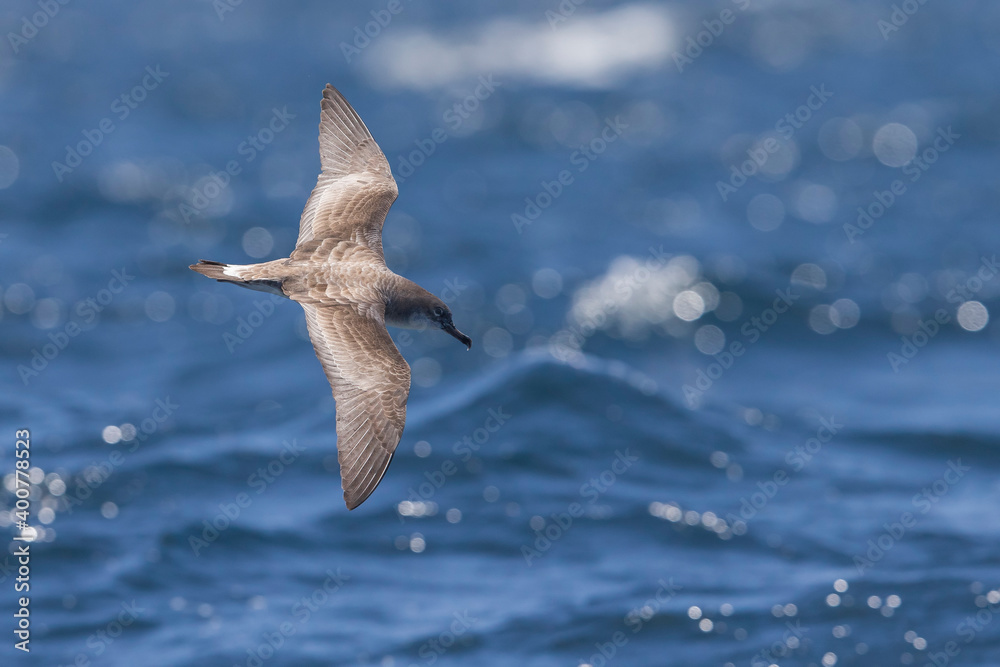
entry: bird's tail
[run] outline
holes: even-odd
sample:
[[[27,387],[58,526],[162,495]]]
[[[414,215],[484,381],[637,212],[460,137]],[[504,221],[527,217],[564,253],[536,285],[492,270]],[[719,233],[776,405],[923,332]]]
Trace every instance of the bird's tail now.
[[[207,260],[200,260],[197,264],[189,265],[190,269],[201,274],[219,281],[232,283],[253,290],[267,292],[283,296],[287,296],[282,289],[282,280],[261,277],[259,267],[264,265],[233,265]]]

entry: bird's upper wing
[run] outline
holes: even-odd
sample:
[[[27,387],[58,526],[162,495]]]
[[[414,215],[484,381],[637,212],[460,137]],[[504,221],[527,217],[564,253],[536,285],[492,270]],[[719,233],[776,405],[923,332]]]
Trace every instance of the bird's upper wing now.
[[[381,233],[385,217],[398,192],[386,158],[359,116],[338,90],[328,84],[323,93],[319,131],[319,142],[322,171],[302,213],[296,249],[300,253],[313,251],[323,239],[331,238],[365,245],[382,254]]]
[[[356,508],[371,494],[382,479],[401,437],[405,422],[406,406],[410,385],[410,369],[389,336],[380,312],[365,312],[352,305],[321,306],[303,303],[309,334],[330,383],[336,403],[337,445],[345,503],[350,510]]]

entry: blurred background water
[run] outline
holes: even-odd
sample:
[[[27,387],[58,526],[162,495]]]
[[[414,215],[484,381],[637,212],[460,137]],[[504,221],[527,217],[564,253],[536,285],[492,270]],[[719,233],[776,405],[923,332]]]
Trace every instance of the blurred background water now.
[[[3,527],[14,536],[14,430],[32,430],[31,654],[13,649],[14,546],[2,561],[3,664],[60,665],[824,665],[996,665],[1000,654],[997,370],[997,140],[1000,6],[987,2],[737,0],[714,2],[364,2],[75,2],[12,0],[0,8],[0,203]],[[337,472],[333,401],[296,304],[205,280],[186,269],[197,258],[245,264],[287,256],[317,170],[318,99],[327,81],[342,89],[379,141],[401,186],[384,232],[388,265],[449,301],[458,326],[476,340],[471,354],[440,332],[392,332],[414,372],[407,429],[383,484],[359,510],[345,511]]]

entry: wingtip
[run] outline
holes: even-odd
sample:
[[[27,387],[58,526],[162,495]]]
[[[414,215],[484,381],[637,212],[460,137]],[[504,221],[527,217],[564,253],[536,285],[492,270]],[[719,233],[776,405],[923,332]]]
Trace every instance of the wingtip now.
[[[331,99],[337,96],[342,96],[339,90],[331,84],[327,83],[323,91],[323,97],[326,99]]]

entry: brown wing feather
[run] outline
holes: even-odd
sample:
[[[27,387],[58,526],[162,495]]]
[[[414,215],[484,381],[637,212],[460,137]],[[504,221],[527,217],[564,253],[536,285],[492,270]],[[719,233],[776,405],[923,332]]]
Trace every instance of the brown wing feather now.
[[[317,356],[322,364],[331,386],[336,403],[337,445],[345,501],[348,509],[354,509],[367,499],[381,481],[401,437],[405,425],[406,405],[410,384],[410,369],[388,334],[380,313],[374,312],[363,314],[353,305],[318,306],[303,303],[308,329]]]
[[[312,254],[322,240],[329,238],[367,245],[381,254],[381,232],[385,217],[398,192],[386,158],[361,119],[339,91],[327,83],[323,95],[319,139],[322,171],[302,213],[295,254]]]

